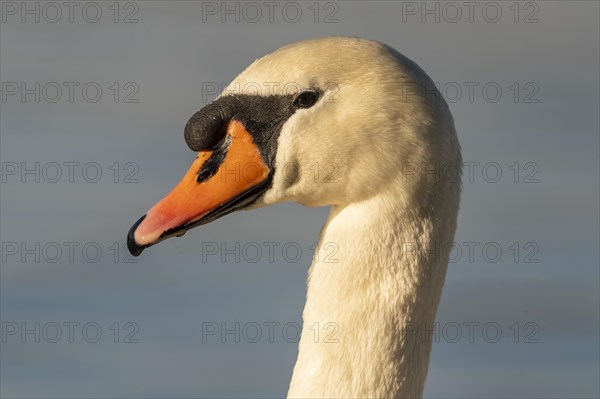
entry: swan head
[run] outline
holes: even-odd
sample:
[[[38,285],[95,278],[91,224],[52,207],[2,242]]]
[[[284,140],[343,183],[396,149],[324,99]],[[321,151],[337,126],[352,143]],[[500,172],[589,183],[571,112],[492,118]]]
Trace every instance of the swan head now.
[[[346,37],[329,37],[303,41],[286,46],[254,62],[235,78],[219,97],[192,116],[185,128],[185,143],[199,155],[180,183],[131,228],[128,237],[128,246],[132,254],[139,255],[144,248],[170,237],[181,235],[194,226],[207,223],[233,211],[292,201],[308,206],[341,205],[363,201],[385,192],[393,192],[397,200],[409,206],[416,202],[426,203],[457,189],[460,179],[445,179],[422,170],[455,165],[460,175],[460,152],[451,114],[432,81],[416,64],[384,44],[369,40]]]

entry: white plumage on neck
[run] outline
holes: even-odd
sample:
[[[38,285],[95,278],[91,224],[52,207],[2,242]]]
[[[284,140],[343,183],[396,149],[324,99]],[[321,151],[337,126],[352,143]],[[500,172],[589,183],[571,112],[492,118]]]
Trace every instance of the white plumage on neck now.
[[[424,327],[433,325],[446,272],[447,262],[432,253],[440,242],[451,242],[455,232],[455,217],[440,221],[437,215],[424,216],[398,207],[398,198],[389,193],[377,196],[360,203],[334,207],[322,232],[318,248],[322,251],[316,257],[309,273],[307,298],[303,318],[304,325],[296,363],[288,395],[292,398],[325,397],[413,398],[421,396],[427,372],[432,336],[424,334]],[[321,329],[329,323],[329,341],[322,333],[316,340],[314,330],[315,322]],[[328,244],[332,244],[337,251],[334,256]]]

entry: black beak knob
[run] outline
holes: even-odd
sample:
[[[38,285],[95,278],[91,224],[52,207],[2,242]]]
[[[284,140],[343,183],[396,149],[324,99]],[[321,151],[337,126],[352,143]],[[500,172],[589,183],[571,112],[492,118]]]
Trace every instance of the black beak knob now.
[[[223,138],[226,133],[226,127],[233,115],[232,110],[221,102],[216,102],[208,105],[193,115],[187,123],[184,132],[185,140],[188,147],[194,151],[200,151],[214,148]]]

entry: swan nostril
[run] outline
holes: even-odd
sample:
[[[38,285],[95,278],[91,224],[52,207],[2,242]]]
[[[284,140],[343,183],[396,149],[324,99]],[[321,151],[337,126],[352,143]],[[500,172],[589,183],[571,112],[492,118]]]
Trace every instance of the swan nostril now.
[[[217,171],[223,162],[226,156],[233,139],[231,135],[225,135],[221,141],[212,149],[211,148],[212,154],[201,167],[198,172],[196,180],[199,184],[211,178]]]

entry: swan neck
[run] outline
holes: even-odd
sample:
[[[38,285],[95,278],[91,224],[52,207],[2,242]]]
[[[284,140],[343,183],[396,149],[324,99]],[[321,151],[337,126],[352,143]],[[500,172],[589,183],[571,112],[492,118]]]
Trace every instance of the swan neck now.
[[[421,397],[423,391],[431,347],[431,334],[424,334],[424,327],[433,325],[445,277],[447,264],[436,252],[436,243],[452,241],[456,224],[456,211],[438,207],[408,207],[399,201],[399,197],[382,195],[360,203],[334,207],[323,229],[313,263],[309,271],[307,297],[303,318],[304,325],[299,347],[299,354],[289,391],[289,397]]]

